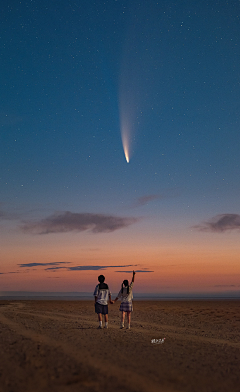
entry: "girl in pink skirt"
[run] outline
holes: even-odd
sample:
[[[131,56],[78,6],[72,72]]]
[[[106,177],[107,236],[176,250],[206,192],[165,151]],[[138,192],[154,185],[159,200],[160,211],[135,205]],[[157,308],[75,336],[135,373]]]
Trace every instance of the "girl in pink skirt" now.
[[[121,319],[121,323],[120,328],[124,328],[125,313],[126,314],[127,312],[128,325],[128,329],[130,329],[131,316],[131,312],[133,311],[132,299],[133,297],[132,290],[135,277],[135,271],[133,271],[132,282],[131,280],[130,286],[128,280],[124,280],[122,284],[121,290],[119,292],[116,298],[113,302],[113,303],[117,301],[120,297],[121,298],[121,302],[120,309],[119,309],[122,313]]]

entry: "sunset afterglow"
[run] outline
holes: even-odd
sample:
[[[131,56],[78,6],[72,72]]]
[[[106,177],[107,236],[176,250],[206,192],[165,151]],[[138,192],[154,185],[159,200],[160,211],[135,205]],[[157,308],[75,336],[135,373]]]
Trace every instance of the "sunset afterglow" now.
[[[1,291],[80,292],[92,293],[99,274],[104,274],[112,291],[117,293],[123,279],[131,279],[132,269],[136,270],[135,293],[189,294],[196,293],[218,293],[238,295],[240,268],[239,259],[240,247],[239,166],[239,85],[237,71],[239,64],[237,27],[238,17],[233,4],[192,3],[186,8],[182,1],[170,6],[168,2],[109,2],[96,4],[91,1],[77,4],[31,2],[27,1],[12,7],[3,3],[2,46],[4,50],[1,91],[1,151],[0,244],[1,250],[0,283]]]

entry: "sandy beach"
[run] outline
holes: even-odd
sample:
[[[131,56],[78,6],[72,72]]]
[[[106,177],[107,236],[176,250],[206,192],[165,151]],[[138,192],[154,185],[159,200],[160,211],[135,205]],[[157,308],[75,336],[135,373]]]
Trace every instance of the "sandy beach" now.
[[[240,301],[135,301],[131,329],[119,330],[119,303],[109,306],[109,329],[99,330],[93,302],[89,301],[25,301],[0,301],[0,392],[32,392],[99,391],[110,392],[114,391],[171,392],[175,391],[192,392],[239,392],[240,378],[240,342],[239,338],[240,324]]]

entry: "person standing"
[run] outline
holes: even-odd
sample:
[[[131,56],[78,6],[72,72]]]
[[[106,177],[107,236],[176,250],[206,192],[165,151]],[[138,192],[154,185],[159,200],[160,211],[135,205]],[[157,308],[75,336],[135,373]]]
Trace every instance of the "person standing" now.
[[[105,278],[102,274],[98,278],[99,283],[96,287],[93,295],[95,296],[95,311],[98,315],[99,326],[98,329],[102,329],[103,327],[102,321],[102,317],[104,314],[105,322],[105,328],[108,328],[108,301],[109,299],[111,304],[112,302],[111,297],[111,293],[109,287],[105,282],[104,284]]]
[[[132,280],[130,284],[130,286],[128,280],[124,280],[122,284],[121,288],[117,296],[113,302],[112,300],[113,303],[117,301],[120,297],[121,301],[121,304],[119,309],[122,313],[121,317],[121,321],[120,328],[124,328],[124,326],[125,316],[127,312],[128,327],[126,328],[130,329],[131,317],[131,313],[133,310],[132,300],[133,298],[132,290],[136,272],[134,270],[133,273]]]

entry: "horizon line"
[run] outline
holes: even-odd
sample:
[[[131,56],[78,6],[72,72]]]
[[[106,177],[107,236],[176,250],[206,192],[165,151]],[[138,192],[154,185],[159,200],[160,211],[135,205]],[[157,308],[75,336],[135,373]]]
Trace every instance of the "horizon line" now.
[[[220,291],[208,292],[210,291],[202,292],[170,292],[166,293],[152,292],[145,292],[134,293],[134,299],[208,299],[212,298],[221,299],[240,299],[240,290],[230,290],[222,292]],[[37,291],[0,291],[0,299],[5,299],[7,298],[11,299],[16,298],[44,298],[48,297],[53,298],[93,298],[93,293],[89,291],[87,292],[70,291],[64,292]],[[112,293],[112,296],[119,294],[117,293]]]

